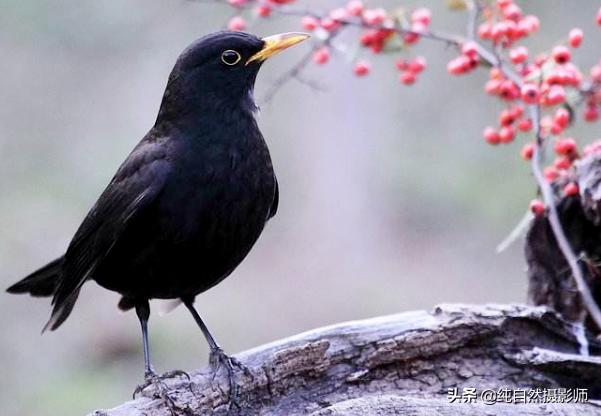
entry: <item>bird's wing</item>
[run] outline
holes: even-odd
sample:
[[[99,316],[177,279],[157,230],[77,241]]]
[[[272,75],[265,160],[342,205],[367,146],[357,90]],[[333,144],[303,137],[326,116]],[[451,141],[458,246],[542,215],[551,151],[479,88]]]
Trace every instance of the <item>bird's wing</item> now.
[[[55,329],[66,319],[72,308],[82,284],[92,275],[95,268],[106,255],[133,219],[145,211],[161,191],[170,170],[170,165],[166,157],[166,149],[157,141],[145,141],[140,143],[121,166],[110,183],[86,217],[76,233],[66,253],[63,271],[63,278],[54,295],[52,303],[54,307],[51,317],[45,328]]]
[[[279,187],[277,179],[274,175],[275,184],[275,188],[274,195],[272,203],[269,214],[269,219],[275,216],[277,212],[279,201]]]

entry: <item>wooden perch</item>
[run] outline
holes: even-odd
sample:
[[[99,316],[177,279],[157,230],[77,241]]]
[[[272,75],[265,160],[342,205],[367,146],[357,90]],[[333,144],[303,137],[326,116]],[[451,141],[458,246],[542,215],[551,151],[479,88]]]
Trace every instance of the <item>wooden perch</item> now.
[[[590,357],[578,355],[579,346],[572,326],[547,308],[516,305],[439,305],[432,312],[420,311],[340,324],[315,330],[255,348],[235,356],[250,371],[237,373],[241,408],[229,413],[239,415],[309,415],[313,416],[418,415],[601,415],[601,361],[601,343],[590,339]],[[184,378],[166,380],[172,404],[170,411],[166,400],[154,397],[151,389],[144,390],[143,396],[110,410],[97,410],[93,416],[125,416],[216,415],[227,414],[229,390],[223,370],[213,379],[209,368],[191,372],[191,383]],[[495,389],[578,388],[588,389],[588,403],[531,403],[519,405],[509,403],[485,404],[478,398],[474,404],[451,402],[447,396],[449,388]]]

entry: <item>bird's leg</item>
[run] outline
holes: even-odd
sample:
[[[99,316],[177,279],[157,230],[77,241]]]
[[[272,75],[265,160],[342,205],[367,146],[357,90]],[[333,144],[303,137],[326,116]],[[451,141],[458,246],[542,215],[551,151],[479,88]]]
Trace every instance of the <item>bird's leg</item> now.
[[[156,385],[159,391],[164,387],[160,385],[160,381],[151,364],[150,357],[148,335],[148,323],[150,312],[149,302],[146,299],[145,301],[141,301],[136,304],[135,309],[141,325],[144,359],[144,383],[137,386],[133,394],[134,397],[144,389],[150,385]]]
[[[159,376],[153,369],[150,358],[148,334],[148,323],[150,312],[148,300],[137,302],[135,309],[141,325],[144,357],[144,376],[145,380],[143,384],[137,386],[133,394],[134,397],[147,387],[151,385],[155,386],[157,391],[157,396],[163,398],[167,403],[171,410],[175,405],[172,400],[167,394],[168,388],[162,380],[165,378],[169,378],[181,374],[185,375],[188,379],[190,378],[188,374],[182,371],[176,370]]]
[[[144,358],[145,380],[152,377],[157,375],[151,365],[149,348],[148,331],[148,322],[150,311],[148,300],[144,304],[136,306],[136,312],[140,321],[142,333],[143,349]]]
[[[190,312],[203,333],[210,348],[210,354],[209,363],[214,369],[216,375],[222,364],[226,369],[228,378],[230,395],[230,403],[240,407],[237,402],[238,394],[238,388],[235,376],[235,366],[246,372],[250,371],[235,358],[228,356],[217,343],[193,305],[193,299],[191,300],[183,300],[184,304]]]

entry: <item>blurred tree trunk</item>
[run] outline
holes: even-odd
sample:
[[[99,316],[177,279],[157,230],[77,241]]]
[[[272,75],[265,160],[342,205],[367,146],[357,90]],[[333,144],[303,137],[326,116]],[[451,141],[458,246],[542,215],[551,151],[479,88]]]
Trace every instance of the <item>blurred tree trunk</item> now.
[[[545,308],[514,305],[441,305],[431,312],[420,311],[340,324],[315,330],[259,347],[235,356],[250,371],[237,373],[241,408],[230,409],[233,415],[417,415],[601,415],[601,357],[601,343],[591,340],[589,357],[577,354],[579,347],[573,326]],[[207,368],[191,373],[192,383],[182,378],[166,380],[171,403],[154,395],[150,388],[142,392],[144,396],[112,409],[93,412],[94,416],[209,415],[227,414],[229,390],[223,369],[213,381],[211,371]],[[532,403],[519,405],[508,403],[484,404],[480,395],[484,389],[517,389],[535,391],[541,389],[588,389],[588,403]],[[478,393],[474,403],[462,403],[470,394],[452,402],[449,397],[449,390],[455,388],[461,397],[464,388],[475,388]]]

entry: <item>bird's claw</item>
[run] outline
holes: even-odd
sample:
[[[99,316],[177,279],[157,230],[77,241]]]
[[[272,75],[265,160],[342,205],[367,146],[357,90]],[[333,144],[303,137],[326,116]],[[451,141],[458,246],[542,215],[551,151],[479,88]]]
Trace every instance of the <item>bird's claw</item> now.
[[[166,404],[171,415],[173,416],[177,415],[180,409],[174,401],[169,395],[169,388],[164,381],[166,379],[173,378],[177,376],[183,376],[190,380],[189,374],[181,370],[173,370],[160,375],[157,374],[152,370],[146,372],[144,382],[136,387],[133,394],[133,398],[135,399],[137,395],[150,386],[154,386],[153,398],[162,399]]]
[[[236,367],[241,370],[246,374],[250,374],[250,370],[238,360],[228,355],[220,348],[216,348],[211,351],[209,361],[214,370],[213,379],[214,379],[222,365],[226,368],[229,387],[229,404],[228,408],[231,409],[232,405],[236,406],[237,408],[241,408],[241,407],[238,401],[239,392],[238,385],[236,382],[235,369]]]
[[[160,375],[152,370],[145,372],[145,382],[137,386],[133,393],[133,398],[135,399],[137,395],[150,386],[156,388],[152,395],[156,398],[161,398],[167,401],[170,408],[175,405],[168,394],[169,388],[164,381],[166,379],[170,379],[179,376],[186,377],[189,383],[190,379],[189,374],[181,370],[173,370]]]

